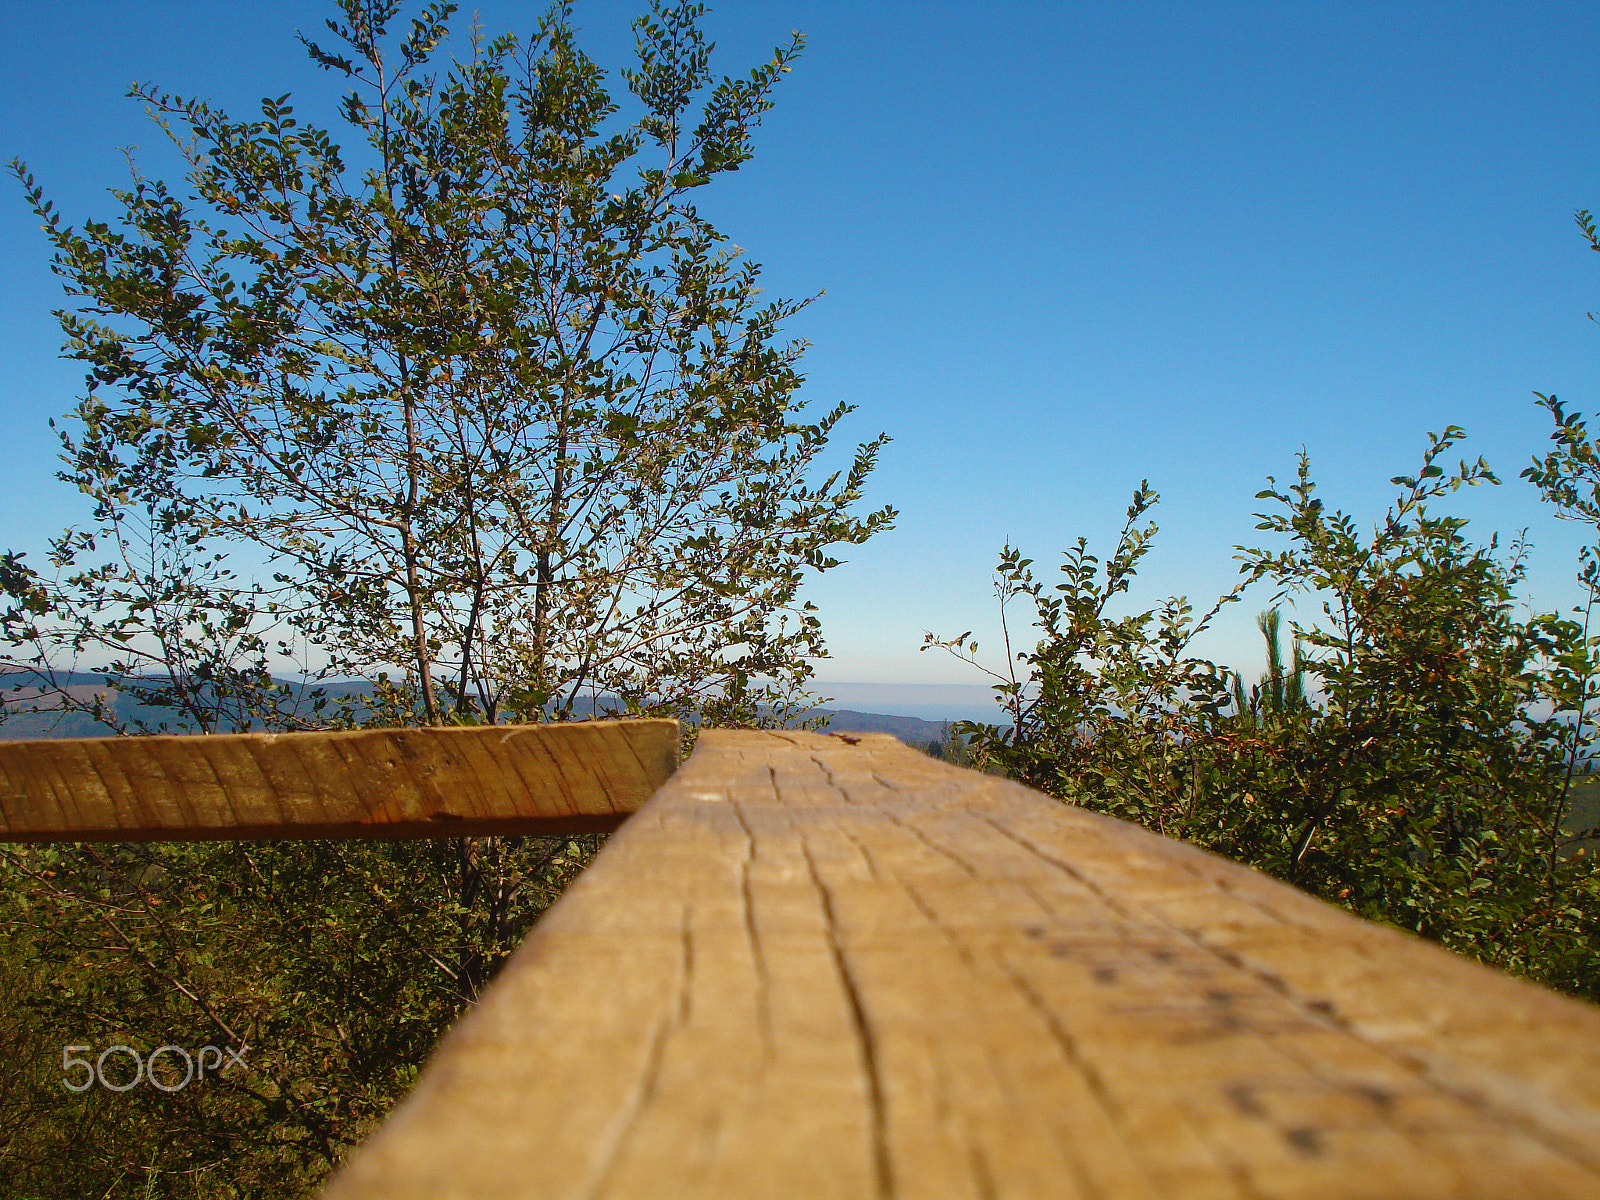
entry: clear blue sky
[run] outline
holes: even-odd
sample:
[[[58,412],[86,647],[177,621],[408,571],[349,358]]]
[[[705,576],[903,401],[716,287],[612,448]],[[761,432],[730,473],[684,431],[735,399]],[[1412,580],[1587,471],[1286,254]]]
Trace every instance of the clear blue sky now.
[[[723,71],[744,72],[797,27],[809,44],[759,134],[756,160],[705,193],[702,208],[759,263],[774,295],[826,294],[789,327],[811,341],[806,393],[819,408],[843,398],[859,405],[849,435],[892,434],[871,498],[902,509],[899,526],[814,587],[835,652],[824,681],[977,683],[963,666],[918,651],[924,629],[994,641],[988,571],[1007,537],[1046,566],[1080,533],[1107,549],[1134,485],[1147,476],[1163,495],[1156,546],[1136,601],[1182,590],[1204,604],[1234,581],[1234,544],[1255,541],[1253,494],[1307,446],[1325,497],[1371,521],[1387,502],[1389,476],[1413,470],[1428,430],[1458,423],[1507,482],[1458,504],[1481,535],[1529,526],[1537,547],[1530,596],[1541,605],[1567,604],[1579,528],[1554,523],[1518,474],[1549,433],[1530,392],[1553,391],[1585,412],[1600,406],[1600,268],[1570,222],[1574,208],[1600,208],[1600,6],[1545,3],[830,3],[749,1],[718,6],[706,18]],[[293,91],[308,118],[332,123],[330,78],[309,67],[292,31],[318,32],[332,4],[118,0],[12,9],[6,28],[0,157],[23,156],[70,220],[113,212],[102,190],[125,179],[119,146],[143,145],[148,172],[175,175],[125,86],[136,78],[246,114],[262,95]],[[36,224],[14,187],[0,210],[0,423],[8,472],[0,481],[0,545],[32,550],[82,510],[57,482],[47,419],[72,407],[81,372],[57,358],[56,287]],[[594,0],[576,8],[586,47],[608,69],[625,64],[635,4]],[[1253,617],[1266,592],[1237,607],[1202,648],[1223,662],[1260,669]],[[540,6],[489,1],[478,9],[488,32],[531,29]]]

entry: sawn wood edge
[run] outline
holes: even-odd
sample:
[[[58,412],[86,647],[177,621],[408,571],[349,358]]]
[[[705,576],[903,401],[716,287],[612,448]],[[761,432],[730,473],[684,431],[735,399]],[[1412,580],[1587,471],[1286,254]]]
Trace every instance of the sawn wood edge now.
[[[678,753],[678,725],[672,720],[623,720],[512,726],[359,730],[334,732],[137,737],[0,742],[0,841],[386,837],[573,833],[613,829],[672,775]]]

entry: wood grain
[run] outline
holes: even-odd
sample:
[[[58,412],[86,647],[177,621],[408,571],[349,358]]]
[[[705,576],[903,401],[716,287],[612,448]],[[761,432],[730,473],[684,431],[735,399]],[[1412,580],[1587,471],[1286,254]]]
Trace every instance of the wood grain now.
[[[1600,1012],[1347,915],[1256,873],[1000,780],[941,765],[885,737],[703,732],[693,758],[615,837],[522,946],[477,1008],[447,1035],[414,1090],[326,1190],[328,1200],[790,1198],[1370,1200],[1600,1196]]]
[[[517,726],[367,730],[321,733],[138,737],[0,742],[0,841],[241,838],[428,837],[486,834],[553,834],[613,829],[671,775],[677,759],[678,735],[675,720],[632,720]]]

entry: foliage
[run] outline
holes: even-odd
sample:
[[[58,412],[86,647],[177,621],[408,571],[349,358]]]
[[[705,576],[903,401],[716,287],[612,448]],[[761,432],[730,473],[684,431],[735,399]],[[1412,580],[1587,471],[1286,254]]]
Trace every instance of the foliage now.
[[[47,584],[21,563],[22,554],[7,555],[12,569],[0,577],[13,602],[0,612],[0,640],[25,653],[10,663],[9,677],[17,693],[12,711],[82,716],[120,734],[304,729],[323,722],[327,697],[319,690],[274,679],[269,670],[270,648],[261,623],[276,607],[259,584],[237,580],[223,551],[201,551],[192,508],[174,494],[156,495],[161,486],[146,473],[138,485],[144,502],[134,505],[129,489],[110,486],[81,468],[74,481],[95,499],[95,531],[68,530],[50,544],[57,577]],[[85,654],[97,659],[103,687],[84,690],[75,667]],[[79,565],[84,555],[105,553],[106,562]]]
[[[1316,499],[1304,456],[1295,486],[1261,493],[1279,506],[1259,527],[1291,538],[1286,551],[1245,551],[1247,569],[1290,590],[1323,593],[1322,624],[1301,631],[1323,698],[1292,772],[1274,794],[1279,838],[1264,849],[1269,868],[1311,889],[1495,963],[1594,995],[1600,980],[1590,945],[1600,898],[1588,859],[1564,859],[1562,820],[1571,779],[1593,739],[1580,717],[1592,692],[1594,643],[1583,624],[1551,614],[1515,617],[1515,589],[1524,577],[1526,546],[1518,542],[1507,561],[1465,539],[1463,518],[1431,515],[1428,503],[1462,487],[1495,480],[1481,459],[1448,475],[1435,461],[1461,434],[1453,428],[1433,437],[1419,475],[1395,478],[1401,494],[1369,541],[1357,537],[1352,520]]]
[[[285,96],[264,100],[260,120],[237,122],[204,102],[133,88],[188,161],[187,192],[133,172],[118,223],[65,224],[22,164],[14,164],[78,309],[57,314],[89,383],[63,439],[66,480],[92,500],[92,521],[53,540],[46,568],[0,553],[0,631],[8,689],[31,684],[36,706],[104,720],[121,733],[494,722],[650,710],[722,724],[779,722],[797,706],[824,641],[800,584],[892,521],[892,509],[854,516],[883,437],[826,479],[813,478],[847,405],[810,418],[798,398],[801,345],[776,340],[799,302],[758,303],[758,269],[697,213],[689,194],[750,159],[752,132],[801,46],[798,37],[746,77],[713,82],[697,4],[658,1],[637,23],[638,67],[622,76],[643,114],[624,125],[597,66],[577,47],[566,6],[550,10],[529,42],[474,39],[470,60],[434,67],[453,5],[432,3],[395,39],[395,0],[340,0],[332,49],[307,41],[311,57],[350,86],[340,112],[364,143],[348,162],[327,131],[301,123]],[[599,841],[487,838],[416,842],[65,846],[0,851],[0,1191],[18,1195],[304,1195],[407,1087],[439,1031],[472,1001],[531,923],[596,849]],[[63,1091],[62,1045],[250,1042],[250,1068],[173,1096]],[[366,685],[354,695],[283,685],[269,670],[287,662]],[[74,687],[83,665],[94,666],[106,688]]]
[[[953,723],[945,722],[942,728],[940,737],[928,741],[924,748],[929,756],[956,766],[969,767],[976,765],[974,754],[965,739],[957,733]]]
[[[31,846],[0,848],[0,922],[7,934],[0,956],[0,1046],[8,1051],[0,1077],[0,1191],[8,1195],[305,1196],[408,1088],[439,1033],[463,1007],[472,970],[502,949],[479,915],[488,908],[505,928],[522,931],[594,853],[596,839],[493,839],[478,851],[518,857],[518,879],[487,904],[467,893],[468,865],[457,841],[201,843]],[[162,1045],[251,1047],[238,1066],[166,1095],[146,1085],[120,1095],[97,1086],[75,1096],[62,1087],[62,1047],[85,1044],[151,1050]]]
[[[696,211],[689,194],[751,158],[751,133],[802,46],[798,36],[745,78],[712,83],[698,5],[660,1],[637,23],[638,67],[622,74],[643,115],[622,126],[600,69],[576,46],[566,7],[549,11],[528,44],[474,38],[472,57],[440,70],[433,61],[454,6],[432,3],[398,40],[386,35],[399,0],[342,0],[334,50],[306,41],[312,59],[350,85],[340,113],[366,143],[360,176],[326,130],[300,122],[286,96],[263,101],[260,120],[236,122],[207,103],[133,87],[188,162],[188,195],[134,171],[118,223],[66,224],[21,163],[13,164],[55,250],[54,267],[81,307],[59,313],[69,353],[90,368],[62,474],[96,501],[95,528],[56,539],[49,578],[7,556],[8,632],[45,672],[63,655],[109,650],[118,686],[151,688],[138,669],[153,666],[187,725],[229,717],[274,725],[279,697],[264,669],[268,653],[317,658],[325,676],[369,678],[388,671],[428,724],[459,714],[569,717],[583,695],[619,711],[701,712],[721,724],[804,706],[802,688],[824,647],[813,607],[796,599],[805,574],[838,566],[828,547],[862,542],[892,521],[892,509],[852,516],[884,438],[857,447],[852,466],[816,484],[809,479],[847,405],[803,421],[797,344],[773,340],[801,302],[758,303],[758,270]],[[239,582],[230,564],[240,552],[266,563],[272,582]]]
[[[1242,676],[1235,672],[1232,681],[1232,696],[1234,711],[1242,720],[1247,718],[1263,728],[1278,723],[1308,705],[1306,690],[1306,667],[1301,639],[1296,635],[1293,640],[1292,664],[1288,672],[1284,669],[1281,639],[1281,611],[1275,607],[1258,614],[1257,625],[1265,640],[1267,652],[1267,672],[1246,695]]]
[[[959,725],[982,763],[1052,795],[1090,795],[1099,809],[1168,832],[1187,810],[1186,793],[1173,782],[1190,769],[1192,741],[1209,716],[1229,701],[1226,672],[1188,653],[1192,641],[1241,590],[1236,588],[1197,620],[1185,597],[1171,597],[1157,608],[1120,617],[1112,616],[1112,604],[1129,589],[1157,529],[1153,523],[1140,527],[1138,522],[1160,499],[1145,481],[1135,492],[1113,552],[1103,565],[1082,537],[1064,556],[1061,582],[1050,588],[1032,573],[1033,562],[1009,545],[1002,550],[996,580],[1007,659],[1005,675],[981,666],[970,632],[945,641],[927,634],[923,649],[942,647],[998,680],[993,688],[1011,720],[1008,728]],[[1043,636],[1033,650],[1012,652],[1008,606],[1026,596]]]
[[[1481,459],[1448,475],[1436,461],[1462,434],[1453,428],[1432,437],[1419,474],[1394,479],[1401,493],[1370,537],[1316,496],[1307,457],[1287,490],[1270,481],[1258,527],[1287,540],[1282,549],[1241,549],[1247,581],[1271,580],[1285,596],[1319,598],[1321,620],[1296,627],[1294,670],[1284,672],[1273,614],[1260,621],[1269,646],[1269,676],[1247,696],[1238,677],[1183,654],[1198,627],[1180,622],[1188,603],[1172,599],[1159,611],[1115,619],[1106,603],[1126,587],[1155,527],[1133,529],[1151,496],[1142,486],[1103,577],[1082,539],[1066,556],[1059,598],[1044,592],[1012,548],[1001,554],[1001,600],[1026,593],[1034,602],[1043,636],[1036,648],[1016,655],[1026,677],[996,686],[1012,725],[969,730],[980,756],[1059,796],[1188,840],[1281,877],[1365,916],[1398,925],[1468,954],[1591,998],[1600,998],[1600,962],[1591,949],[1600,925],[1600,878],[1562,822],[1575,773],[1581,777],[1593,734],[1583,718],[1592,694],[1596,645],[1584,622],[1547,614],[1517,618],[1514,591],[1523,578],[1526,546],[1519,541],[1508,558],[1466,539],[1464,518],[1433,515],[1428,505],[1462,487],[1496,481]]]

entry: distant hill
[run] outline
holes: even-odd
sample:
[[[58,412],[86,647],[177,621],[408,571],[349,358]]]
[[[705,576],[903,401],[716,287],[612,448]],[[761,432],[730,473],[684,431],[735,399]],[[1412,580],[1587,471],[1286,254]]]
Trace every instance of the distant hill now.
[[[19,710],[41,702],[40,688],[32,687],[5,687],[0,682],[0,706],[7,713],[0,725],[0,740],[14,740],[113,736],[116,730],[79,710],[26,712]],[[86,703],[98,696],[110,696],[112,710],[121,721],[143,721],[154,730],[165,723],[180,733],[181,719],[176,710],[139,703],[134,697],[107,687],[103,675],[92,672],[71,672],[59,676],[63,687],[74,699]],[[322,686],[331,699],[361,692],[364,686],[352,683],[334,683]],[[46,694],[41,700],[45,706],[60,699]],[[310,710],[308,704],[293,706]]]
[[[799,715],[791,724],[820,716],[829,717],[828,730],[847,733],[876,732],[889,733],[908,745],[922,750],[931,741],[943,740],[946,723],[914,717],[843,709],[814,708]],[[111,736],[115,730],[81,712],[13,712],[0,725],[0,740],[15,740]],[[154,726],[163,722],[176,725],[174,712],[137,703],[129,696],[119,694],[114,697],[114,710],[121,719],[139,718]],[[81,671],[64,677],[68,690],[77,698],[87,701],[108,691],[102,676]],[[38,694],[36,689],[0,690],[0,704],[12,711]],[[322,685],[332,699],[361,694],[366,685],[348,681]]]
[[[829,715],[828,731],[845,733],[878,732],[888,733],[921,750],[931,741],[942,741],[947,722],[926,720],[922,718],[847,710],[818,708],[809,711],[796,721],[820,715]]]

